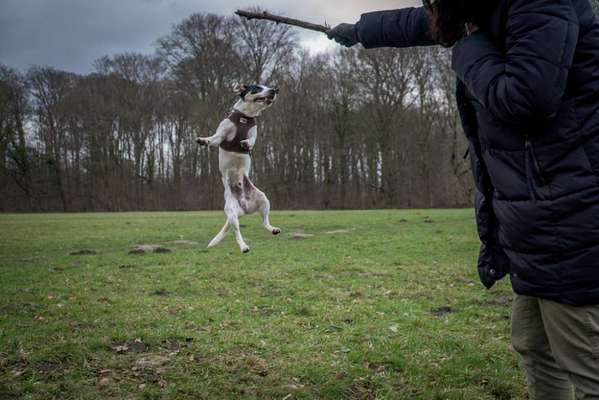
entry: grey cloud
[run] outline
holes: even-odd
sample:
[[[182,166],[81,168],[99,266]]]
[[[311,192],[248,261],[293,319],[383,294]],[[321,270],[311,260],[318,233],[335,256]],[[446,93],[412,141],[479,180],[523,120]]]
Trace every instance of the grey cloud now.
[[[196,11],[230,15],[235,9],[259,5],[264,8],[316,22],[327,22],[332,25],[341,22],[353,22],[365,11],[403,7],[418,4],[418,0],[367,0],[350,2],[341,0],[228,0],[218,1],[196,0],[0,0],[0,62],[23,70],[33,65],[47,65],[69,71],[84,73],[92,70],[93,61],[105,55],[127,52],[149,53],[153,51],[153,43],[160,37],[168,33],[172,26]]]

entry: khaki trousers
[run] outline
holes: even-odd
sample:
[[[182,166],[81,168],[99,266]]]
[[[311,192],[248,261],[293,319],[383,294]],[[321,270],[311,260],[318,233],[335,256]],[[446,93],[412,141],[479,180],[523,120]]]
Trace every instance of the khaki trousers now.
[[[521,355],[528,378],[529,399],[534,400],[599,400],[599,305],[584,307],[574,307],[546,300],[524,296],[517,296],[514,303],[512,319],[512,341],[514,349]]]

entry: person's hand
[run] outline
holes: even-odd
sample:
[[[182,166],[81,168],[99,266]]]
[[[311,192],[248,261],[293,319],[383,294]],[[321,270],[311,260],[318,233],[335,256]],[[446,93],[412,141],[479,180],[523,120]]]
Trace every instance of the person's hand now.
[[[355,25],[353,24],[341,23],[343,24],[338,25],[329,31],[327,33],[328,38],[335,41],[340,44],[346,47],[351,47],[359,43],[359,40],[356,31]]]

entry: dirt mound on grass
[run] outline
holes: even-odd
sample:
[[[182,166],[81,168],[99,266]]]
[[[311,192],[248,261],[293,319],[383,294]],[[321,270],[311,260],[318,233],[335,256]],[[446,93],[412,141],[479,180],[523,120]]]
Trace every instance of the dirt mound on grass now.
[[[75,251],[68,254],[71,256],[91,256],[99,254],[94,250],[89,250],[85,249],[86,250],[84,250]]]
[[[174,250],[158,245],[138,245],[129,251],[128,255],[141,255],[150,253],[161,254],[171,253]]]

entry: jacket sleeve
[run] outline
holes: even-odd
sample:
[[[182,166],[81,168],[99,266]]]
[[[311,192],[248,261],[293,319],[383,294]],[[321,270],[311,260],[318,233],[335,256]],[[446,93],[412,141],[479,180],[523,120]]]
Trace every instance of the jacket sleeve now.
[[[578,39],[579,28],[577,16],[570,0],[513,0],[509,8],[507,18],[505,50],[499,48],[484,31],[479,31],[463,39],[453,49],[453,68],[475,98],[485,106],[496,118],[509,123],[525,123],[534,120],[553,118],[558,112],[567,83],[569,70],[572,64]]]
[[[424,8],[407,8],[395,10],[375,12],[363,14],[360,20],[356,25],[356,30],[359,40],[365,48],[427,46],[436,44],[430,36],[429,23],[429,19],[428,14]]]
[[[480,238],[481,244],[480,252],[478,262],[478,271],[481,282],[489,289],[499,280],[509,273],[510,269],[509,261],[504,251],[499,245],[497,238],[497,233],[499,228],[499,224],[493,208],[492,197],[492,188],[486,167],[483,162],[480,147],[476,144],[471,144],[470,151],[471,162],[476,184],[475,191],[475,209],[478,233]]]
[[[475,185],[475,208],[477,227],[481,243],[478,265],[479,277],[484,286],[490,289],[495,283],[509,273],[510,268],[509,261],[505,253],[498,244],[497,235],[499,224],[493,208],[492,198],[494,189],[483,158],[481,145],[477,135],[479,129],[475,111],[470,101],[466,101],[466,88],[463,82],[458,81],[456,97],[458,101],[458,107],[463,124],[465,133],[470,143],[469,150],[471,164]]]

